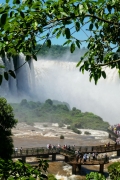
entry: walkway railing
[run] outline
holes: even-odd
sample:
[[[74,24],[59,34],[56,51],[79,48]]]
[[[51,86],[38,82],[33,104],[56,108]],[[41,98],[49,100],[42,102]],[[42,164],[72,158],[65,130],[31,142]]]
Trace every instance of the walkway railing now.
[[[27,148],[20,150],[22,149],[18,149],[17,151],[14,150],[12,157],[13,157],[17,156],[16,157],[20,156],[24,156],[22,155],[27,156],[37,155],[52,154],[59,154],[59,149],[58,148],[52,149],[48,149],[44,147],[40,147],[42,148]]]
[[[113,137],[118,138],[118,135],[112,131],[113,130],[109,128],[107,129],[108,133],[110,133]]]
[[[28,157],[34,155],[32,156],[42,155],[49,154],[47,155],[58,154],[63,154],[65,156],[72,156],[74,155],[76,150],[78,150],[83,153],[93,153],[91,152],[104,153],[109,152],[116,151],[120,150],[120,145],[114,144],[112,144],[108,146],[103,145],[97,146],[85,146],[77,147],[73,150],[74,149],[69,150],[61,148],[54,148],[48,149],[44,147],[38,148],[25,148],[21,150],[19,149],[13,153],[12,157],[18,157],[23,156],[23,155],[27,157],[28,155]]]

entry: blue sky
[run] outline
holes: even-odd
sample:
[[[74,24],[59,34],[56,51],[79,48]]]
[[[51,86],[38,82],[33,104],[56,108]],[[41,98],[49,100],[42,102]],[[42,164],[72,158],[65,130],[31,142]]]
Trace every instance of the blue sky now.
[[[89,34],[91,33],[85,30],[88,29],[88,26],[84,26],[86,27],[82,28],[82,31],[74,34],[74,35],[77,39],[84,40],[87,38],[87,35],[91,35]],[[52,39],[52,44],[56,44],[61,45],[66,41],[64,37],[60,36],[62,37],[57,38],[59,39],[53,38]],[[6,3],[6,0],[0,0],[0,4],[5,3]],[[84,42],[81,47],[86,47],[86,45]],[[10,5],[13,1],[14,0],[10,0]]]

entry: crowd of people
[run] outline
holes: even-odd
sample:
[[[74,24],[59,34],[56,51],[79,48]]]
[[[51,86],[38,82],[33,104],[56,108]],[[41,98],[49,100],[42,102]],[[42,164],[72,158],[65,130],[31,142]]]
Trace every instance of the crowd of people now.
[[[81,162],[83,163],[87,161],[102,159],[105,159],[105,161],[108,161],[109,158],[106,152],[104,155],[100,154],[96,153],[98,152],[87,153],[83,153],[79,150],[81,149],[77,150],[76,149],[75,145],[72,146],[68,145],[62,145],[64,146],[59,145],[59,144],[55,146],[50,144],[47,144],[47,149],[61,149],[70,151],[74,152],[76,158],[76,162],[81,163]],[[105,144],[105,146],[110,146],[110,142],[107,143],[109,144]]]
[[[71,146],[70,145],[66,145],[66,144],[62,146],[60,144],[56,145],[47,144],[47,149],[59,149],[60,148],[65,149],[69,151],[71,150],[75,150],[75,145]]]
[[[117,133],[118,138],[116,138],[116,144],[120,144],[120,124],[116,124],[109,127],[116,135]]]

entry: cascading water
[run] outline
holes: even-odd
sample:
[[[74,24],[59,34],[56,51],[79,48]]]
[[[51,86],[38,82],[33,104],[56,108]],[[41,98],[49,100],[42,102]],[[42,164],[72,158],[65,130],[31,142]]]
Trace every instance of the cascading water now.
[[[70,107],[76,107],[84,112],[89,111],[87,112],[92,112],[102,117],[106,121],[112,124],[119,123],[120,115],[119,111],[120,103],[119,97],[120,85],[120,80],[116,70],[114,69],[111,70],[107,68],[106,70],[107,74],[107,79],[103,80],[102,77],[95,86],[94,81],[89,82],[89,77],[88,73],[83,74],[79,72],[78,68],[76,68],[76,62],[60,61],[44,60],[40,60],[39,57],[37,62],[31,59],[29,62],[25,63],[25,59],[25,58],[22,54],[14,60],[14,64],[12,59],[8,60],[6,57],[4,60],[0,59],[1,64],[5,64],[7,70],[12,69],[12,70],[16,69],[15,74],[16,72],[16,79],[11,78],[10,76],[9,81],[4,80],[0,88],[0,95],[5,97],[10,101],[19,101],[24,98],[35,101],[44,101],[49,98],[49,99],[62,101],[69,103]],[[0,71],[4,71],[2,68]],[[25,64],[24,66],[21,65],[26,63]]]
[[[24,98],[31,99],[34,97],[35,89],[35,78],[34,72],[33,61],[31,58],[27,63],[25,60],[25,56],[22,54],[21,54],[13,59],[11,58],[9,59],[6,57],[2,59],[1,57],[0,61],[0,65],[1,64],[5,65],[5,69],[6,70],[2,69],[2,73],[4,73],[4,71],[13,70],[14,70],[16,75],[16,79],[15,79],[11,76],[9,76],[9,80],[7,82],[4,78],[2,84],[0,87],[0,95],[5,97],[6,98],[10,101],[19,101]]]
[[[116,70],[115,69],[111,70],[107,68],[106,70],[108,78],[104,80],[105,79],[101,78],[96,86],[93,82],[95,81],[89,82],[89,76],[87,72],[84,74],[80,73],[78,68],[76,68],[76,62],[70,62],[43,60],[39,60],[38,62],[34,62],[35,71],[37,86],[37,96],[38,94],[40,100],[43,101],[49,98],[53,100],[57,100],[62,101],[69,103],[70,107],[76,107],[84,112],[89,111],[87,112],[92,112],[102,117],[104,119],[103,120],[107,121],[112,124],[117,123],[119,123],[120,116],[119,109],[120,103],[119,96],[120,86],[120,82],[119,77]]]

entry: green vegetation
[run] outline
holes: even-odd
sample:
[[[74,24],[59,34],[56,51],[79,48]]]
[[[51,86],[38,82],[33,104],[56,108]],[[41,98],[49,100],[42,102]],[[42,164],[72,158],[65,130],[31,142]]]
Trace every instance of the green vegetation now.
[[[87,131],[85,131],[84,134],[89,135],[91,135],[91,133]]]
[[[70,55],[70,59],[67,59],[67,61],[72,61],[76,62],[79,60],[77,59],[76,59],[74,55],[76,54],[81,57],[82,56],[87,52],[87,49],[85,48],[81,48],[83,49],[76,48],[75,53],[73,54],[71,54],[69,50],[69,46],[55,45],[51,45],[51,48],[47,47],[44,44],[42,47],[42,50],[38,52],[37,56],[39,57],[39,55],[41,59],[42,58],[49,60],[47,59],[51,60],[49,59],[54,60],[59,60],[59,59],[63,61],[66,61],[66,59],[64,59],[64,55],[68,54]],[[36,47],[36,49],[40,49],[41,44],[40,46],[39,43]]]
[[[0,158],[8,160],[9,159],[11,159],[11,156],[13,152],[13,141],[11,137],[12,135],[11,129],[16,126],[17,120],[14,118],[13,109],[8,103],[7,105],[7,100],[4,98],[0,98]]]
[[[67,126],[67,130],[68,129],[74,130],[72,131],[78,134],[81,134],[82,132],[76,128],[76,124],[71,125],[73,126]],[[78,126],[78,128],[79,128],[79,127]]]
[[[64,136],[62,135],[60,135],[60,139],[64,139]]]
[[[114,180],[119,180],[120,178],[120,162],[116,162],[112,163],[109,167],[108,165],[108,170],[110,178]]]
[[[108,179],[113,180],[120,180],[120,162],[116,162],[112,163],[112,164],[108,166],[109,177],[111,177]],[[96,172],[91,172],[91,173],[86,175],[86,180],[107,180],[107,179],[103,174]]]
[[[103,174],[96,172],[91,172],[91,173],[86,175],[86,180],[106,180],[105,176]],[[112,180],[114,180],[113,178]]]
[[[43,127],[48,127],[48,125],[47,124],[43,124]]]
[[[48,174],[48,180],[57,180],[54,175],[50,174]]]
[[[29,164],[22,162],[22,160],[17,161],[15,162],[11,160],[6,161],[2,159],[0,159],[0,179],[3,180],[3,179],[6,180],[14,180],[14,179],[18,180],[22,179],[23,180],[34,180],[38,179],[43,180],[49,180],[47,177],[46,172],[49,165],[48,164],[46,160],[38,160],[39,165],[37,166],[39,167],[34,167]],[[49,179],[51,180],[53,179]],[[54,178],[53,180],[55,180]]]
[[[37,60],[36,56],[39,51],[42,55],[42,51],[43,45],[50,48],[52,44],[52,37],[59,38],[63,37],[63,46],[69,46],[71,54],[75,51],[76,47],[78,48],[82,47],[86,45],[87,52],[80,58],[78,58],[78,62],[77,66],[81,72],[88,71],[90,76],[90,82],[93,78],[95,82],[95,85],[100,77],[106,78],[106,74],[104,69],[101,67],[105,66],[109,66],[112,70],[114,67],[118,69],[118,73],[120,73],[120,33],[120,0],[98,0],[100,1],[88,0],[81,1],[73,0],[58,0],[54,1],[46,0],[26,0],[22,1],[18,0],[14,0],[13,3],[9,3],[10,0],[6,0],[0,7],[0,21],[0,56],[4,57],[6,53],[8,57],[15,56],[22,52],[25,54],[27,62],[32,57]],[[15,77],[14,71],[6,68],[5,73],[1,72],[0,77],[0,84],[2,80],[3,75],[7,81],[10,75]],[[36,49],[37,43],[41,43],[41,45]],[[1,64],[0,68],[5,68]],[[47,55],[47,48],[46,53]]]
[[[34,102],[31,101],[29,102],[25,99],[18,103],[12,103],[11,106],[13,107],[15,115],[19,122],[25,122],[28,124],[32,124],[35,122],[41,122],[47,124],[47,122],[54,123],[58,123],[60,127],[63,127],[64,124],[71,125],[67,127],[75,132],[80,134],[81,132],[77,129],[81,128],[101,130],[107,130],[108,126],[109,126],[108,122],[104,122],[101,117],[89,112],[82,113],[81,110],[77,109],[74,106],[71,111],[67,103],[63,102],[53,101],[49,99],[44,102],[46,103]]]

